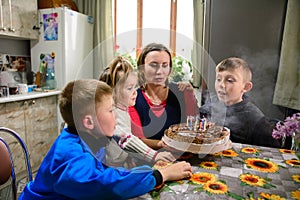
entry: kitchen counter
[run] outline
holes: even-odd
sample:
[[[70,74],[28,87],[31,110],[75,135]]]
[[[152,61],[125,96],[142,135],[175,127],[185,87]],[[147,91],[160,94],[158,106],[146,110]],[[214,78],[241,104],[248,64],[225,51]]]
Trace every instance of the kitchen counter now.
[[[61,92],[61,90],[52,90],[54,91],[50,91],[42,92],[34,91],[24,95],[25,94],[10,95],[7,97],[0,97],[0,103],[5,103],[10,102],[21,101],[25,100],[38,98],[51,96],[55,95],[59,95]]]
[[[27,94],[10,95],[9,97],[0,97],[0,125],[11,129],[17,132],[24,141],[29,152],[30,158],[30,162],[33,173],[35,173],[59,133],[58,118],[60,114],[58,111],[58,97],[62,90],[55,90],[46,92],[38,91],[34,91]],[[15,141],[10,137],[0,132],[0,136],[8,141],[12,146],[11,150],[13,155],[14,162],[16,165],[15,171],[17,180],[23,180],[26,176],[26,167],[24,161],[23,152],[19,145],[14,145]],[[1,198],[1,191],[7,189],[7,185],[5,185],[0,187],[0,200]]]

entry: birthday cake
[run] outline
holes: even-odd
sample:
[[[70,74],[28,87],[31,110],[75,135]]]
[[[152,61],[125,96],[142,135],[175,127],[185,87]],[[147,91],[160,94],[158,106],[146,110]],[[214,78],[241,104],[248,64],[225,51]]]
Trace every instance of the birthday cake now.
[[[178,150],[184,151],[185,152],[189,152],[201,154],[208,154],[215,153],[231,148],[231,142],[229,138],[230,136],[230,130],[225,127],[216,125],[215,123],[209,122],[205,119],[198,122],[177,124],[170,126],[165,132],[163,137],[163,141],[169,146]]]

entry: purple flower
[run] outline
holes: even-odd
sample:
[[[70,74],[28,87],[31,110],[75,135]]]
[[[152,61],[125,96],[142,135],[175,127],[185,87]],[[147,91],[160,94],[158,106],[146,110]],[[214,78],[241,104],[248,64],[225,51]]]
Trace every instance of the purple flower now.
[[[288,117],[284,120],[283,124],[282,122],[278,122],[272,132],[272,134],[273,138],[278,139],[280,139],[284,137],[291,137],[293,132],[297,133],[296,134],[296,138],[299,138],[300,136],[300,113],[296,113],[291,116],[293,117]]]

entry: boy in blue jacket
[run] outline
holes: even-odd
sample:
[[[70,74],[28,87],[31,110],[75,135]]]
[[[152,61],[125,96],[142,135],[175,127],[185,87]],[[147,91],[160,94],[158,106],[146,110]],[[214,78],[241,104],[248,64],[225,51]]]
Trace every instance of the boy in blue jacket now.
[[[148,166],[142,166],[130,169],[109,167],[98,159],[101,155],[94,156],[93,152],[100,152],[96,151],[107,144],[113,135],[116,124],[113,108],[112,90],[106,83],[92,79],[81,80],[71,81],[63,90],[59,99],[59,106],[62,117],[68,126],[63,130],[54,143],[45,157],[39,169],[34,181],[28,183],[19,198],[20,200],[59,199],[127,199],[142,195],[152,190],[157,186],[161,185],[164,181],[175,180],[186,178],[192,176],[192,170],[190,164],[186,162],[179,162],[163,169],[155,170]]]

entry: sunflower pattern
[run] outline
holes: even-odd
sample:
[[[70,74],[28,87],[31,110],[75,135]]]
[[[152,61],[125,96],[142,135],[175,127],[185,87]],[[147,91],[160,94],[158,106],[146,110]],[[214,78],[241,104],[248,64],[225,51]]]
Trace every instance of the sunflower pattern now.
[[[300,183],[300,174],[294,174],[293,176],[292,174],[292,178],[296,183]]]
[[[191,178],[190,179],[191,182],[195,184],[204,184],[208,182],[209,181],[214,181],[216,180],[216,176],[214,174],[208,173],[202,172],[204,173],[197,173],[193,174]]]
[[[239,177],[242,182],[243,183],[244,183],[251,186],[258,186],[262,187],[265,183],[266,181],[262,178],[258,176],[250,174],[241,174],[240,177]]]
[[[267,188],[275,187],[275,186],[269,183],[268,182],[266,179],[262,178],[259,176],[251,174],[241,174],[240,177],[239,177],[242,183],[242,185],[244,185],[257,186]]]
[[[262,192],[259,194],[262,198],[263,196],[263,199],[272,200],[284,200],[287,198],[284,198],[278,195],[274,194],[271,194]]]
[[[157,161],[154,165],[153,168],[154,169],[162,169],[172,164],[171,162],[167,162],[162,160]]]
[[[297,157],[298,153],[287,149],[275,149],[271,148],[239,144],[235,145],[232,148],[218,153],[206,155],[195,155],[193,159],[189,159],[194,173],[190,179],[184,179],[180,181],[176,181],[166,182],[163,187],[150,193],[153,199],[161,199],[168,197],[167,199],[177,199],[185,197],[193,199],[198,192],[201,199],[209,199],[264,200],[300,199],[300,175],[298,170],[300,166],[300,161]],[[165,163],[158,163],[159,166],[155,165],[157,169],[168,165]],[[163,192],[164,196],[158,196]]]
[[[286,160],[285,163],[293,167],[300,167],[300,160],[297,160],[293,159],[291,160]]]
[[[202,162],[201,162],[199,166],[202,168],[210,170],[218,170],[218,166],[215,162],[211,161],[204,161]]]
[[[286,149],[279,149],[280,154],[281,153],[290,154],[295,154],[295,151]]]
[[[203,185],[204,191],[205,189],[208,193],[213,194],[226,194],[228,191],[228,186],[220,181],[210,181]]]
[[[258,158],[249,158],[245,160],[245,162],[247,166],[248,167],[261,172],[272,173],[277,172],[279,168],[278,169],[278,165],[270,161]]]
[[[291,195],[293,199],[300,200],[300,190],[296,190],[296,191],[291,192]]]
[[[257,148],[249,147],[244,147],[246,148],[242,148],[241,151],[242,152],[248,154],[254,154],[258,155],[259,154],[259,150]]]
[[[230,149],[227,149],[229,150],[224,150],[218,153],[213,154],[214,156],[218,156],[231,157],[237,157],[238,156],[238,152],[237,154],[234,150]]]

